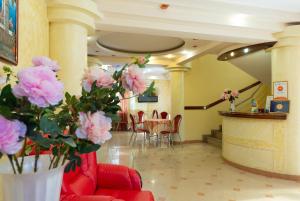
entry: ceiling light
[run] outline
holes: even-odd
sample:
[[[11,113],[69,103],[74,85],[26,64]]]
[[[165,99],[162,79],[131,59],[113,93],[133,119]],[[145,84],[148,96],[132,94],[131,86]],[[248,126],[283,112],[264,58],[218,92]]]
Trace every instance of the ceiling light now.
[[[184,49],[181,53],[186,56],[193,56],[193,52],[191,51],[185,50]]]
[[[234,57],[235,55],[234,51],[233,53],[232,51],[230,54],[231,57]]]
[[[165,56],[166,58],[171,59],[175,57],[175,55],[171,54],[169,54]]]
[[[234,26],[246,26],[247,24],[247,20],[249,16],[249,15],[241,13],[237,13],[239,14],[235,14],[231,16],[230,15],[229,22],[230,24]]]
[[[246,54],[249,52],[249,48],[246,48],[242,51]]]

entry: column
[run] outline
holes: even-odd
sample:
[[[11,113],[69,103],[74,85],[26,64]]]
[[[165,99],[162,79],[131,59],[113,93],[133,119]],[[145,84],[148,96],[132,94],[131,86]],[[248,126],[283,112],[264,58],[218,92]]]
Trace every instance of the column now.
[[[283,140],[284,148],[284,154],[282,165],[282,170],[284,174],[300,175],[300,160],[298,160],[300,153],[300,78],[299,80],[300,70],[300,25],[296,25],[294,26],[290,26],[285,28],[283,32],[277,33],[273,35],[278,41],[276,45],[272,49],[272,81],[288,81],[288,94],[290,101],[290,112],[287,119],[285,123],[285,127],[281,129],[282,131],[282,139],[278,140]]]
[[[180,66],[176,66],[174,67],[168,67],[169,72],[170,76],[171,94],[171,115],[173,119],[177,114],[181,114],[183,119],[182,119],[180,127],[180,134],[183,141],[185,140],[184,127],[184,120],[185,122],[184,115],[184,73],[190,69],[191,68]]]
[[[49,30],[50,54],[51,58],[58,61],[61,67],[59,74],[59,78],[64,82],[65,90],[72,94],[77,95],[81,94],[81,81],[84,70],[87,66],[87,37],[95,32],[95,22],[100,19],[99,13],[97,9],[97,4],[91,0],[47,0],[48,8],[48,15],[50,26]]]

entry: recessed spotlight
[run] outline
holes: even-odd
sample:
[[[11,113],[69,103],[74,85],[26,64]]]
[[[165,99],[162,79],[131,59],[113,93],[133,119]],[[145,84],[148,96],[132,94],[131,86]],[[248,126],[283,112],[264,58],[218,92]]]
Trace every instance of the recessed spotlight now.
[[[191,51],[185,50],[184,49],[181,53],[186,56],[192,56],[193,54],[193,52]]]
[[[235,55],[234,51],[233,53],[232,51],[230,54],[231,57],[234,57]]]
[[[175,57],[175,55],[171,54],[169,54],[165,56],[166,58],[171,59]]]
[[[249,52],[249,48],[245,48],[243,51],[245,54]]]

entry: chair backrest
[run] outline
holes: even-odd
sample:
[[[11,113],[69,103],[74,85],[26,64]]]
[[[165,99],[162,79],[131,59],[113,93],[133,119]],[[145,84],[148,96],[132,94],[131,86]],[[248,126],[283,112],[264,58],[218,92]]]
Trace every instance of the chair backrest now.
[[[75,171],[71,171],[67,173],[64,174],[63,179],[62,189],[61,193],[64,194],[75,194],[80,196],[81,195],[92,195],[95,193],[97,186],[97,165],[96,152],[91,152],[93,153],[83,154],[81,156],[81,165],[80,167],[76,167]]]
[[[153,110],[152,115],[153,120],[154,118],[158,119],[158,111],[157,110]]]
[[[143,122],[143,120],[144,112],[142,111],[140,111],[136,114],[138,114],[138,119],[139,123]]]
[[[173,132],[175,133],[179,133],[181,121],[182,120],[182,116],[180,115],[176,115],[174,118],[174,125],[173,130],[174,128]]]
[[[136,125],[134,117],[131,113],[130,115],[131,123],[132,131],[135,132],[136,132]]]
[[[166,112],[161,112],[160,114],[162,119],[167,119],[168,113]]]

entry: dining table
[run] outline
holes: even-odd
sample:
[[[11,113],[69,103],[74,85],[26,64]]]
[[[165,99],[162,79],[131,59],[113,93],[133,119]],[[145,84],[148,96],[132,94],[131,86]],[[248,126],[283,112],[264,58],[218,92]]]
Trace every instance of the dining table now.
[[[144,123],[145,129],[149,131],[149,140],[150,142],[150,137],[156,136],[157,141],[157,145],[158,144],[160,137],[160,132],[163,131],[169,131],[171,128],[172,121],[169,119],[146,119],[148,120],[144,120]]]

